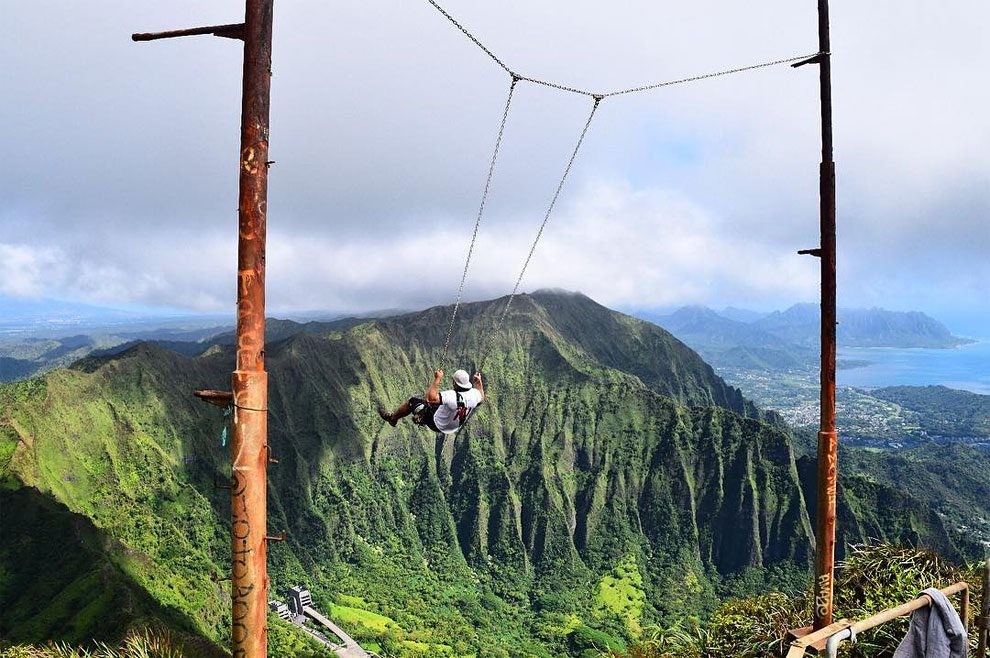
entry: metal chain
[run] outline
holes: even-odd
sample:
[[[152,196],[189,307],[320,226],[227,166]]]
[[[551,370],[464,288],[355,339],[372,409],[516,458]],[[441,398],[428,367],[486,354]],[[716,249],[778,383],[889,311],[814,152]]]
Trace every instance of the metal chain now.
[[[801,55],[747,66],[684,78],[605,93],[602,97],[609,97],[652,90],[668,86],[702,80],[762,68],[793,62],[810,58],[816,55]]]
[[[519,79],[540,85],[559,90],[586,96],[594,98],[601,95],[588,91],[552,82],[525,76],[519,76]]]
[[[497,56],[448,12],[435,0],[427,0],[431,5],[500,67],[516,79],[523,80],[536,84],[563,91],[596,98],[600,98],[622,95],[647,91],[669,86],[728,75],[808,59],[820,54],[798,56],[705,74],[604,93],[596,93],[550,81],[519,75],[514,72]]]
[[[434,0],[427,0],[430,4],[486,54],[499,66],[507,72],[513,74],[511,70],[490,50],[477,38],[462,25],[450,14]]]
[[[442,369],[446,361],[458,311],[462,298],[463,292],[479,229],[485,210],[491,186],[512,100],[518,79],[513,75],[500,123],[478,211],[476,217],[464,267],[457,293],[444,344],[441,354],[440,362],[437,369]]]
[[[548,206],[541,224],[510,295],[502,312],[490,331],[488,344],[485,349],[480,360],[478,370],[481,371],[494,344],[495,336],[499,333],[513,301],[516,295],[539,242],[547,225],[594,117],[602,99],[602,96],[594,96],[594,103],[560,180]]]
[[[599,94],[549,81],[520,75],[511,70],[506,64],[450,14],[435,0],[427,0],[435,9],[468,38],[492,60],[512,77],[509,93],[501,121],[480,205],[469,246],[468,252],[440,359],[441,369],[446,360],[479,228],[487,201],[511,102],[516,84],[520,80],[570,93],[587,96],[594,99],[594,104],[545,214],[544,218],[511,293],[502,312],[493,323],[488,342],[480,360],[478,370],[481,371],[494,344],[494,337],[500,330],[551,215],[599,105],[604,98],[653,90],[664,87],[712,78],[809,59],[819,54],[797,56],[689,77]]]

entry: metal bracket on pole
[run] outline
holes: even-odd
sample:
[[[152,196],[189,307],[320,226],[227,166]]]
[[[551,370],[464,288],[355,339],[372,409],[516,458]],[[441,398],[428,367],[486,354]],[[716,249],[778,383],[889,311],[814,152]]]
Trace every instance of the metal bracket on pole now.
[[[194,395],[205,402],[221,407],[230,407],[233,403],[233,393],[229,391],[223,391],[207,389],[194,390]]]
[[[822,250],[819,248],[808,249],[798,250],[797,253],[799,255],[809,255],[820,258],[822,254]]]
[[[278,464],[279,460],[272,456],[271,446],[266,444],[267,459],[269,464]]]
[[[286,540],[287,535],[287,531],[283,531],[278,535],[272,536],[267,534],[264,539],[269,542],[271,541],[282,542]]]
[[[824,59],[830,53],[824,53],[820,52],[807,59],[791,64],[792,69],[809,64],[821,64]]]
[[[151,33],[134,33],[131,37],[133,41],[140,42],[188,36],[203,35],[210,35],[225,38],[244,40],[245,23],[237,23],[231,24],[209,26]]]

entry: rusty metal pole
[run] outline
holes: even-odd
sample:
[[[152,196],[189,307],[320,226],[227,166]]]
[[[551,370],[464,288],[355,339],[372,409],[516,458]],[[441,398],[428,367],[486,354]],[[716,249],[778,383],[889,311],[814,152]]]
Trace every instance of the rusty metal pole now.
[[[233,405],[232,472],[231,484],[232,600],[232,658],[265,658],[267,653],[267,594],[266,541],[284,541],[285,533],[280,536],[267,536],[267,465],[271,460],[267,443],[267,374],[264,367],[265,287],[269,117],[273,10],[273,0],[246,0],[245,22],[131,35],[134,41],[149,41],[206,34],[244,41],[239,179],[236,359],[231,392],[203,390],[195,392],[202,400],[222,406]]]
[[[236,367],[232,375],[233,415],[231,508],[232,516],[232,658],[265,658],[267,651],[266,621],[268,580],[266,567],[267,501],[267,375],[264,361],[266,216],[267,210],[268,155],[273,0],[246,0],[239,177]]]
[[[820,221],[821,311],[821,402],[817,457],[818,469],[817,521],[816,536],[814,630],[820,629],[832,623],[834,576],[834,558],[836,522],[837,456],[837,438],[835,414],[836,332],[836,246],[835,169],[833,157],[829,19],[828,0],[818,0],[819,30],[819,50],[821,113],[822,157],[820,168]]]

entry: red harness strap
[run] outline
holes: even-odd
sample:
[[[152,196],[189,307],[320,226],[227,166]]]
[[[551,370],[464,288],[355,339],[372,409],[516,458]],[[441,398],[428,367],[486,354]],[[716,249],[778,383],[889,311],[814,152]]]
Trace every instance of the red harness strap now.
[[[457,402],[457,409],[455,416],[458,420],[458,426],[463,425],[468,415],[468,410],[460,392],[455,391]]]

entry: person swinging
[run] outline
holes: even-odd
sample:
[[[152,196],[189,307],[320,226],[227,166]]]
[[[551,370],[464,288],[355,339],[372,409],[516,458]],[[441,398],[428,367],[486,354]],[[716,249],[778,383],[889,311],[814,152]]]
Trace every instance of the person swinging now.
[[[434,380],[425,393],[425,398],[412,397],[391,413],[380,406],[377,413],[394,428],[400,419],[411,415],[414,424],[426,426],[433,431],[448,434],[456,433],[466,421],[469,416],[485,399],[484,389],[481,374],[477,373],[471,378],[464,369],[457,370],[453,375],[453,390],[439,391],[444,374],[443,370],[439,369],[434,372]]]

